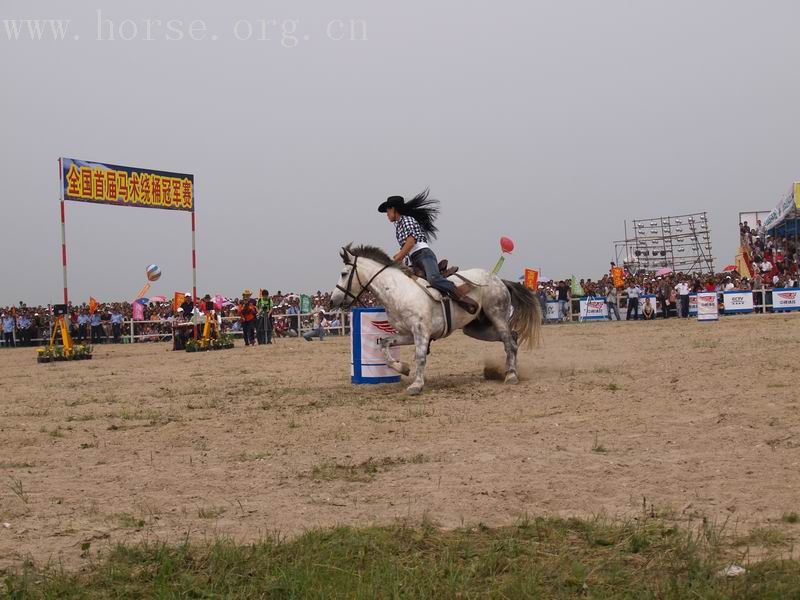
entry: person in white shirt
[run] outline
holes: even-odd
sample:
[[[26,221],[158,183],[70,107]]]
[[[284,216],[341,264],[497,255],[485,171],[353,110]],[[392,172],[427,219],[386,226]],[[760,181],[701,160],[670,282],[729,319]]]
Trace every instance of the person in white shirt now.
[[[689,298],[690,288],[687,280],[684,279],[674,287],[679,296],[679,316],[685,318],[689,318]]]
[[[726,276],[726,282],[724,286],[724,290],[727,291],[735,289],[735,286],[731,280],[730,276]]]
[[[635,314],[633,320],[638,320],[639,314],[639,297],[641,293],[641,288],[633,282],[631,282],[626,290],[627,298],[627,309],[626,320],[631,320],[631,313]]]

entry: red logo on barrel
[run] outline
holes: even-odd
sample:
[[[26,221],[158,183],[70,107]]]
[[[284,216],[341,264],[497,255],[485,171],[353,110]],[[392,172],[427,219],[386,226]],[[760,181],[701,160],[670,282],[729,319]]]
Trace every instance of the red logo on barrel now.
[[[398,332],[392,327],[388,321],[371,321],[372,325],[378,329],[384,332],[392,335]]]

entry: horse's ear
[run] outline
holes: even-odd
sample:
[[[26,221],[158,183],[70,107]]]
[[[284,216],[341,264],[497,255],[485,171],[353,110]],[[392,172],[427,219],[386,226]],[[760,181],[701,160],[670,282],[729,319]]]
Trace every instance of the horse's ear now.
[[[352,263],[353,255],[351,251],[352,242],[342,248],[340,255],[344,263],[348,265]]]

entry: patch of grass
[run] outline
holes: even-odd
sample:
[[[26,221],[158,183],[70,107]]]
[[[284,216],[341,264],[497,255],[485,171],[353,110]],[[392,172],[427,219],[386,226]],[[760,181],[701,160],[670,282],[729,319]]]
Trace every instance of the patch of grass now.
[[[252,453],[242,452],[231,456],[230,462],[234,462],[238,463],[243,462],[249,462],[263,460],[270,458],[271,454],[267,452]]]
[[[50,431],[49,434],[52,437],[57,438],[61,438],[65,437],[60,427],[56,427],[56,428]]]
[[[615,382],[611,382],[605,386],[607,390],[608,390],[612,392],[620,391],[621,387],[617,384]]]
[[[772,527],[758,527],[751,530],[747,535],[736,538],[734,542],[736,546],[750,546],[770,548],[770,547],[787,546],[791,543],[791,538],[785,533],[779,529]]]
[[[26,505],[30,502],[30,498],[25,490],[21,479],[11,476],[10,475],[7,485],[8,489],[24,504]]]
[[[220,516],[225,513],[226,509],[223,507],[202,507],[198,509],[198,517],[202,519],[214,519]]]
[[[401,457],[387,457],[377,460],[370,458],[360,464],[346,465],[339,464],[334,461],[327,460],[315,465],[307,476],[314,480],[321,481],[343,480],[353,482],[368,482],[373,480],[376,475],[398,466],[406,464],[421,464],[429,461],[427,456],[420,453],[407,458]]]
[[[781,518],[781,521],[787,523],[791,524],[795,524],[800,523],[800,515],[796,512],[791,512],[787,513],[784,513]]]
[[[194,403],[190,401],[186,404],[187,409],[193,410],[204,409],[216,409],[222,407],[222,403],[217,399],[208,398],[202,401]]]
[[[591,450],[592,452],[604,454],[608,452],[608,449],[599,441],[599,437],[597,433],[595,433],[594,441]]]
[[[5,591],[11,598],[104,598],[112,597],[213,598],[536,598],[563,599],[579,597],[611,599],[650,598],[679,599],[688,597],[714,599],[795,598],[800,590],[800,561],[771,559],[746,565],[747,571],[736,579],[717,576],[719,571],[741,555],[703,530],[680,530],[661,521],[608,522],[601,519],[590,520],[537,518],[509,527],[491,529],[484,526],[443,531],[426,521],[416,526],[318,529],[291,540],[269,537],[251,545],[222,540],[206,545],[181,544],[174,546],[156,542],[116,546],[103,561],[92,561],[80,572],[68,572],[56,566],[39,567],[28,562],[7,574]]]
[[[29,462],[16,462],[12,461],[8,462],[4,461],[0,461],[0,469],[18,469],[33,468],[36,466],[35,463]]]
[[[697,339],[692,342],[692,347],[696,349],[716,349],[719,345],[719,340],[703,339]]]
[[[146,525],[145,520],[134,516],[130,513],[118,513],[109,516],[111,520],[116,522],[120,527],[124,527],[126,529],[140,529]]]
[[[78,416],[72,415],[68,416],[66,420],[68,422],[82,422],[94,420],[97,418],[95,415],[88,414],[86,415],[76,415]]]

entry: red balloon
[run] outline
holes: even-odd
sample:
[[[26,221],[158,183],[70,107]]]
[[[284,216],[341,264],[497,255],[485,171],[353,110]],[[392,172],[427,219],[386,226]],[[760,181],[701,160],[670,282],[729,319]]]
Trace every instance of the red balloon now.
[[[501,249],[505,253],[511,253],[514,249],[514,243],[510,238],[506,237],[501,237],[500,242]]]

